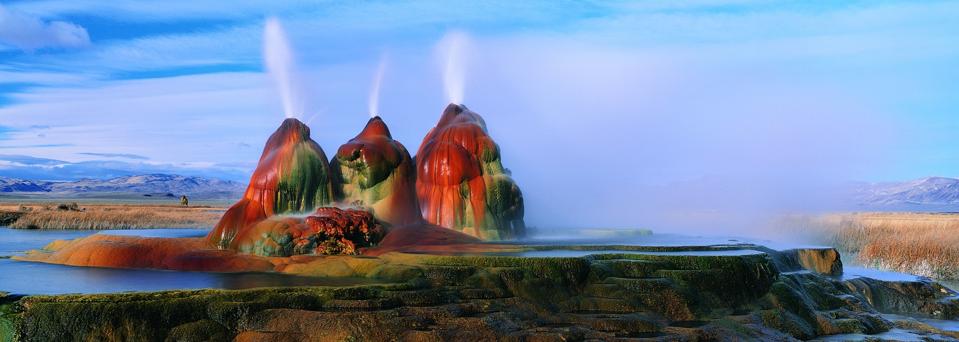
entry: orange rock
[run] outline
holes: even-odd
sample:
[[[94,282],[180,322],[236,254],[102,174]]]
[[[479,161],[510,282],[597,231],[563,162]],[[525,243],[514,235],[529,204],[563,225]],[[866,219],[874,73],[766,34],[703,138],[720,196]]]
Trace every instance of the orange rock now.
[[[416,156],[417,170],[416,190],[423,218],[428,222],[487,240],[508,239],[523,235],[525,231],[522,194],[502,164],[498,146],[487,133],[485,121],[476,113],[461,105],[450,104],[445,110],[438,123],[425,137]]]
[[[78,266],[121,268],[144,268],[192,271],[234,272],[263,271],[272,271],[275,265],[266,258],[248,255],[240,255],[230,251],[224,251],[211,248],[203,238],[152,238],[95,234],[87,237],[48,246],[49,252],[35,252],[16,258],[23,260]]]
[[[333,191],[327,158],[321,147],[310,138],[310,128],[296,119],[291,118],[283,121],[280,127],[268,139],[243,198],[228,210],[207,237],[210,242],[220,248],[235,248],[239,244],[249,243],[253,241],[234,241],[239,236],[250,237],[243,230],[262,220],[277,214],[287,213],[310,212],[322,205],[327,205],[333,201]]]

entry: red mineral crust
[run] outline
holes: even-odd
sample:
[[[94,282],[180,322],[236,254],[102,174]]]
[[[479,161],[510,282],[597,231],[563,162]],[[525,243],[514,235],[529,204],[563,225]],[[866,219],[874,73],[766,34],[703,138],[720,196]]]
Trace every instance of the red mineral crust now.
[[[321,207],[314,213],[304,218],[279,216],[260,221],[250,226],[238,235],[236,240],[242,242],[237,244],[237,252],[265,256],[286,256],[318,254],[316,255],[358,254],[360,248],[370,247],[381,239],[385,232],[383,228],[368,211],[352,209],[341,209],[333,207]]]
[[[237,236],[250,236],[241,232],[252,225],[276,214],[310,212],[319,206],[331,203],[333,199],[333,190],[326,156],[320,146],[311,139],[309,127],[296,119],[291,118],[285,120],[277,130],[269,138],[242,199],[228,210],[207,237],[210,242],[220,248],[236,248],[238,244],[251,243],[253,241],[236,241]]]
[[[450,104],[445,110],[438,123],[424,138],[416,157],[417,171],[416,189],[423,218],[430,223],[445,227],[487,240],[507,239],[523,235],[525,228],[523,217],[523,201],[521,192],[502,165],[498,146],[488,134],[485,122],[479,115],[462,105]]]
[[[331,163],[338,199],[342,202],[370,209],[378,220],[395,226],[411,224],[422,221],[415,191],[415,166],[408,151],[399,141],[393,140],[387,125],[379,116],[370,119],[363,130],[354,138],[339,148]]]

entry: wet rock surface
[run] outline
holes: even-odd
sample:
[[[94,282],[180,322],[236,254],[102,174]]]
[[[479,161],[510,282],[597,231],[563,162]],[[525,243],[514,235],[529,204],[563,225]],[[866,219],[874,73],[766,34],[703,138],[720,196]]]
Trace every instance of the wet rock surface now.
[[[423,218],[429,223],[459,231],[486,240],[501,240],[519,237],[525,234],[523,194],[502,163],[499,147],[487,132],[485,121],[476,113],[461,105],[450,104],[444,111],[436,126],[425,136],[416,156],[417,179],[416,189]]]
[[[790,257],[759,247],[677,247],[593,246],[597,253],[578,257],[530,257],[486,254],[446,255],[385,252],[376,257],[361,256],[295,257],[276,267],[278,271],[308,275],[370,277],[392,282],[388,285],[254,289],[238,291],[205,290],[97,295],[33,296],[8,300],[0,323],[22,340],[163,340],[195,335],[207,340],[401,340],[410,341],[467,340],[773,340],[811,339],[833,336],[895,336],[903,332],[926,339],[951,338],[948,332],[920,322],[883,315],[891,312],[950,321],[959,318],[957,294],[928,280],[884,281],[866,278],[845,279],[820,273],[823,268],[784,263]],[[733,253],[728,248],[750,248],[764,253]],[[448,251],[471,251],[461,245],[449,245]],[[727,253],[702,253],[702,249]],[[512,246],[518,250],[529,250],[523,246]]]
[[[339,201],[353,205],[368,208],[378,220],[390,225],[399,226],[417,223],[422,221],[415,190],[416,174],[415,165],[409,153],[401,143],[393,139],[385,122],[379,117],[373,117],[358,135],[340,147],[331,162],[334,180],[334,187]]]
[[[268,140],[242,199],[230,207],[207,237],[210,243],[222,249],[237,249],[257,243],[258,236],[245,233],[248,228],[261,221],[279,214],[290,213],[303,213],[313,211],[318,207],[332,203],[334,199],[333,188],[328,160],[323,150],[310,136],[310,128],[298,120],[290,118],[284,121]]]

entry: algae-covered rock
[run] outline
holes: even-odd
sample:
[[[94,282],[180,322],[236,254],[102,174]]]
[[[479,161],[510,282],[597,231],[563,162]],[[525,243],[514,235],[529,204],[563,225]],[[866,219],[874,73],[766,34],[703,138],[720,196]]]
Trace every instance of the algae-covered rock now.
[[[401,143],[393,139],[388,128],[383,120],[378,116],[371,119],[358,135],[339,148],[331,163],[338,200],[353,205],[369,208],[377,219],[391,225],[404,225],[416,223],[422,220],[415,190],[416,175],[415,166],[409,153]]]
[[[644,253],[600,253],[579,257],[544,258],[500,255],[437,255],[391,252],[377,256],[292,257],[277,265],[277,270],[304,275],[378,278],[399,283],[342,287],[268,288],[236,291],[216,290],[24,297],[1,302],[0,310],[22,340],[299,340],[614,340],[649,337],[658,340],[770,340],[815,339],[830,335],[886,338],[899,330],[934,340],[949,334],[918,323],[891,322],[882,314],[891,311],[953,319],[957,300],[955,293],[927,281],[883,281],[859,278],[845,280],[805,270],[781,272],[771,262],[774,251],[762,252],[703,248],[711,253],[691,253],[696,247],[635,248],[660,250]]]
[[[232,246],[239,252],[263,256],[326,255],[358,255],[361,248],[371,247],[381,240],[385,233],[384,229],[368,211],[353,209],[342,209],[331,207],[321,207],[312,214],[303,218],[278,216],[257,222],[240,233]]]
[[[328,160],[321,147],[310,138],[310,128],[296,119],[291,118],[285,120],[277,130],[269,138],[242,199],[228,210],[207,237],[210,242],[221,248],[235,247],[237,242],[233,240],[249,226],[274,215],[286,213],[300,213],[313,211],[318,207],[332,202],[334,197]]]
[[[485,122],[480,116],[461,105],[450,104],[445,110],[438,123],[425,137],[416,156],[417,174],[416,190],[423,218],[431,223],[466,233],[487,240],[510,239],[525,234],[523,195],[502,164],[499,147],[488,134]]]

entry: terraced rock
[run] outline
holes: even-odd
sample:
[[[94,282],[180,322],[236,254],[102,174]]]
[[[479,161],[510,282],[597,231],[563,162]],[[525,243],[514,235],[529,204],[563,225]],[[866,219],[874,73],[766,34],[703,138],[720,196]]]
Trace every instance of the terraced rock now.
[[[629,340],[649,338],[656,340],[779,340],[808,339],[837,334],[877,336],[905,331],[924,338],[948,337],[943,331],[916,322],[889,318],[885,312],[949,319],[959,318],[959,300],[954,292],[927,280],[889,282],[863,278],[847,279],[821,274],[822,269],[841,269],[838,257],[829,268],[817,263],[806,270],[801,263],[789,264],[791,252],[781,253],[756,246],[682,248],[613,246],[589,248],[621,250],[577,257],[527,257],[522,253],[544,247],[521,247],[495,255],[432,255],[390,252],[374,257],[333,256],[312,258],[306,262],[285,264],[277,270],[295,274],[378,278],[391,284],[349,287],[279,288],[235,291],[215,290],[93,295],[35,296],[0,301],[0,336],[15,336],[23,340],[177,340],[183,338],[248,341],[271,340]]]

